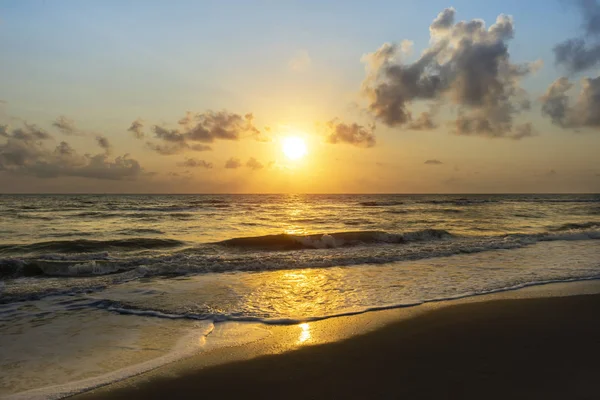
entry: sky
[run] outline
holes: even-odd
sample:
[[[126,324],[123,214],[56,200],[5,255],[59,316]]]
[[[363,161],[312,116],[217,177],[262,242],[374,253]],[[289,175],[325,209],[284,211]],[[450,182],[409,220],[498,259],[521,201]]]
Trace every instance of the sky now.
[[[600,6],[595,0],[469,1],[232,1],[79,1],[5,0],[0,3],[0,51],[3,57],[0,79],[0,193],[522,193],[600,192]],[[306,145],[306,155],[297,159],[287,157],[281,146],[292,136]]]

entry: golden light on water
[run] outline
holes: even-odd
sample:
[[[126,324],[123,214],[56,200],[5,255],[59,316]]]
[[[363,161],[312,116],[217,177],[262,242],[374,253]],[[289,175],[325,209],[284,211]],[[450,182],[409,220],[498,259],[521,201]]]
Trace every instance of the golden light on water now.
[[[307,151],[306,143],[301,137],[295,136],[290,136],[282,139],[282,150],[284,154],[288,159],[292,160],[296,160],[300,159],[306,155]]]
[[[301,330],[300,335],[298,341],[299,343],[303,343],[310,339],[311,338],[310,327],[308,323],[301,323],[303,324],[299,324],[299,326]]]

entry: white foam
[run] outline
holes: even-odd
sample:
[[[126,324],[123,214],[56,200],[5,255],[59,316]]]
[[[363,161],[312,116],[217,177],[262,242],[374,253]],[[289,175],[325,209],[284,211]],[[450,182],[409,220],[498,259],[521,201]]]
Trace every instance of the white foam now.
[[[60,399],[103,386],[131,377],[147,372],[165,365],[179,360],[197,353],[198,350],[196,346],[190,346],[190,343],[198,336],[197,332],[193,332],[184,337],[178,342],[173,351],[160,357],[99,376],[65,384],[52,386],[48,386],[19,393],[6,397],[7,400],[37,400]]]

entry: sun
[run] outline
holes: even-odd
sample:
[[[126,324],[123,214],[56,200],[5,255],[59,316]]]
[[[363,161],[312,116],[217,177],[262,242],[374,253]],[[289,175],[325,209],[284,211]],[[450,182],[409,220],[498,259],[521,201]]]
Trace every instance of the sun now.
[[[297,160],[301,158],[307,154],[307,148],[305,142],[302,138],[295,136],[291,136],[283,139],[282,142],[282,150],[284,154],[288,159],[293,160]]]

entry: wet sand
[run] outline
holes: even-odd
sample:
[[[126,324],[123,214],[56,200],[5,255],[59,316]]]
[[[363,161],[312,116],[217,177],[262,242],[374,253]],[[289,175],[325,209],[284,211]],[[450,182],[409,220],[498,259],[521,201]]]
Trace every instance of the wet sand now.
[[[212,358],[226,356],[232,361],[227,364],[178,368],[168,365],[161,373],[149,374],[79,395],[76,399],[253,398],[280,398],[297,399],[368,398],[503,399],[507,398],[548,399],[600,399],[600,388],[596,380],[600,374],[600,294],[588,294],[565,297],[530,298],[473,301],[421,310],[402,320],[378,325],[371,332],[330,343],[296,347],[295,351],[285,346],[271,350],[273,354],[256,357],[250,345],[241,354],[238,349],[217,353]],[[361,320],[378,319],[376,312],[360,316]],[[336,323],[334,319],[319,322],[323,326]]]

